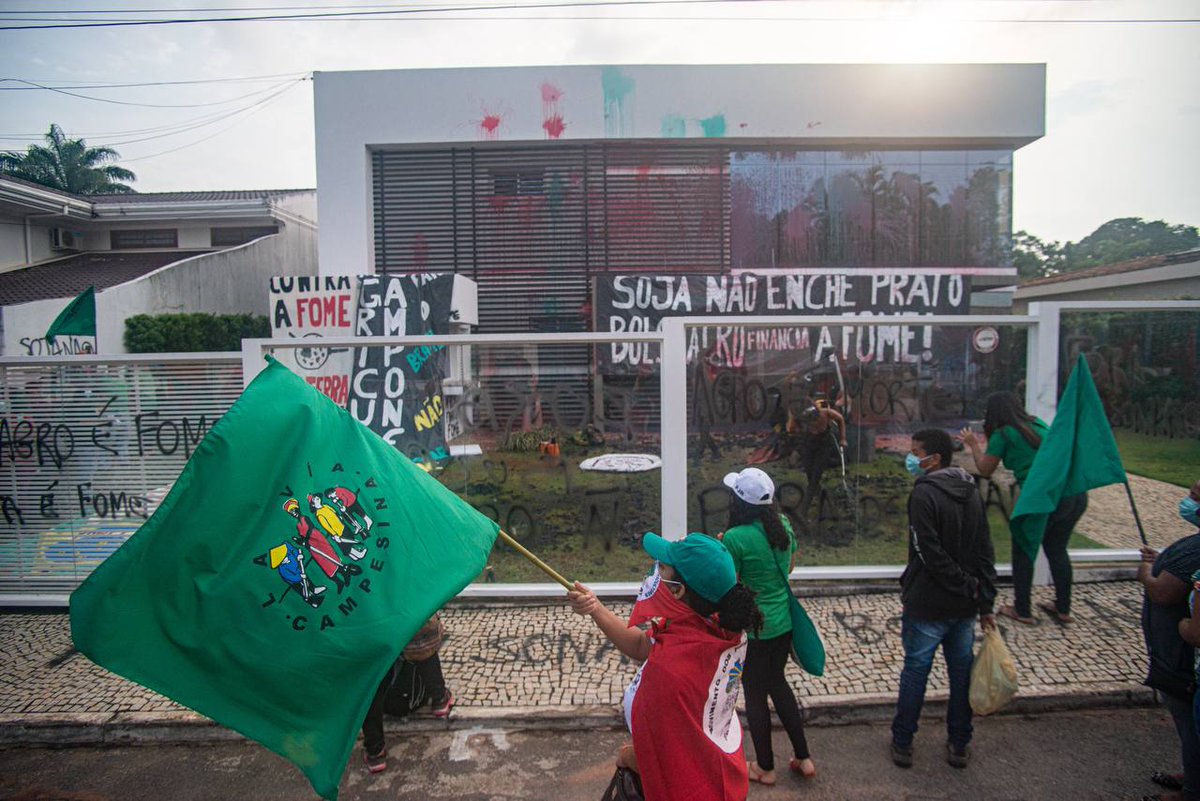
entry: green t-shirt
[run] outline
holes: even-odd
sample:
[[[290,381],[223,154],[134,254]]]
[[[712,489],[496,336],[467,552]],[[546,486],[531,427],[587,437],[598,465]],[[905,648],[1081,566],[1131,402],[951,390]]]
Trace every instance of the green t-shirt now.
[[[1036,456],[1037,449],[1031,446],[1015,427],[1006,425],[995,431],[988,440],[986,454],[1000,459],[1013,474],[1019,484],[1023,484]],[[1044,441],[1048,431],[1047,425],[1036,417],[1031,424],[1032,429]]]
[[[788,597],[791,591],[785,579],[797,544],[787,517],[780,517],[789,536],[789,545],[786,551],[773,550],[770,546],[764,529],[760,521],[728,529],[722,541],[732,556],[740,580],[757,594],[755,599],[764,618],[763,627],[757,636],[750,634],[750,638],[769,639],[783,635],[792,630]]]

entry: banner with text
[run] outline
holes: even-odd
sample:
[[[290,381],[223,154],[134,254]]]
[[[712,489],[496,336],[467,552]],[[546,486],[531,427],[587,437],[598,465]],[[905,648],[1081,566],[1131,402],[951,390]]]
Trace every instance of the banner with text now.
[[[438,461],[449,457],[441,418],[444,413],[442,381],[446,371],[446,354],[444,346],[399,347],[373,346],[357,348],[354,355],[348,407],[352,415],[398,449],[416,460]],[[452,299],[454,276],[449,274],[415,274],[400,276],[365,276],[360,279],[355,335],[362,337],[442,334],[447,333],[453,316]]]
[[[272,333],[273,338],[290,338],[311,339],[312,343],[302,348],[280,350],[275,355],[279,361],[344,408],[348,397],[352,356],[349,348],[327,348],[319,345],[320,338],[330,336],[350,336],[354,334],[353,323],[356,278],[349,276],[279,276],[270,279],[270,294]]]
[[[597,329],[613,333],[659,331],[663,318],[674,316],[784,316],[807,315],[869,316],[891,314],[950,315],[970,312],[970,277],[958,274],[913,272],[905,273],[856,273],[697,275],[612,275],[596,278]],[[816,363],[836,354],[843,361],[904,364],[935,360],[943,345],[932,326],[789,326],[748,328],[716,325],[689,331],[688,363],[702,359],[714,367],[742,367],[748,357],[783,352],[803,352]],[[652,343],[616,343],[601,348],[601,363],[612,372],[631,372],[660,362],[659,345]]]

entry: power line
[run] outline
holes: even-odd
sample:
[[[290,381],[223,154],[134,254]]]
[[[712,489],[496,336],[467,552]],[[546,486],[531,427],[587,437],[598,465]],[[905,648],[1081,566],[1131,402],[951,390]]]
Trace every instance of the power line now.
[[[110,83],[96,83],[74,82],[63,79],[56,79],[62,82],[58,85],[50,85],[54,81],[16,78],[1,78],[0,82],[9,81],[20,81],[32,85],[13,87],[0,87],[0,91],[36,91],[40,89],[76,89],[117,88],[167,86],[241,82],[263,82],[311,74],[306,72],[295,72],[260,76],[169,81]]]
[[[452,14],[462,12],[480,12],[564,8],[595,8],[625,6],[699,5],[763,3],[765,0],[577,0],[564,2],[431,7],[372,11],[338,11],[309,14],[279,14],[254,16],[191,18],[76,23],[44,25],[0,26],[0,30],[40,30],[78,28],[217,23],[226,22],[283,22],[408,21],[431,18],[412,16],[423,14]],[[1084,18],[1058,19],[1004,18],[960,18],[951,21],[968,23],[1046,24],[1191,24],[1200,22],[1200,18]],[[748,21],[871,22],[871,17],[853,16],[812,16],[796,17],[763,16],[759,17],[718,17],[717,20]],[[622,19],[634,21],[647,18],[633,15]],[[616,17],[581,17],[587,19],[612,20]],[[688,21],[694,17],[677,17],[678,21]],[[556,16],[549,19],[569,19],[564,16]],[[463,18],[449,17],[446,22]]]
[[[112,140],[102,140],[101,146],[115,147],[189,133],[230,118],[268,102],[298,85],[302,79],[271,87],[275,92],[254,102],[235,109],[214,112],[169,125],[122,131],[88,133],[71,131],[67,132],[69,136],[77,138],[86,138],[114,136],[119,138]],[[0,136],[0,140],[11,140],[31,142],[37,142],[45,137],[45,133],[37,135],[17,136]],[[119,139],[124,136],[136,137],[129,139]]]
[[[180,146],[153,154],[126,159],[121,159],[121,163],[129,163],[147,160],[189,148],[214,138],[229,130],[260,111],[273,102],[277,100],[292,87],[288,87],[271,97],[257,104],[246,116],[223,128],[205,137]]]
[[[192,126],[169,132],[123,140],[104,142],[105,146],[115,147],[159,139],[191,132],[239,115],[252,109],[258,108],[272,101],[296,86],[300,81],[296,81],[284,86],[273,93],[250,104],[233,110],[222,112],[210,119]]]
[[[90,101],[126,106],[153,108],[197,108],[219,106],[224,105],[271,92],[276,86],[269,87],[232,98],[214,102],[183,104],[159,104],[117,100],[82,94],[64,89],[39,84],[19,78],[7,78],[0,80],[23,83],[30,87]]]
[[[180,18],[159,20],[98,22],[24,26],[4,26],[0,30],[38,30],[72,28],[111,27],[207,23],[222,22],[289,21],[329,18],[343,19],[377,17],[393,14],[406,15],[417,13],[443,13],[457,11],[480,11],[558,8],[624,6],[719,4],[730,3],[754,3],[762,0],[560,0],[560,2],[495,5],[454,6],[410,9],[396,9],[365,11],[333,11],[308,14],[277,14],[257,16],[240,16],[197,18]]]

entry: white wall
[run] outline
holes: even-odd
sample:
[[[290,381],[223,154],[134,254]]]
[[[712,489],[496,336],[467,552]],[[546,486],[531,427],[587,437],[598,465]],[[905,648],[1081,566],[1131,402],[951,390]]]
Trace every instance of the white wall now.
[[[192,312],[262,314],[267,307],[270,277],[280,275],[316,275],[316,233],[305,226],[293,225],[276,234],[233,249],[200,255],[162,268],[145,276],[97,293],[97,352],[105,354],[125,353],[123,339],[126,319],[132,315]],[[3,311],[4,355],[25,355],[33,348],[35,354],[45,352],[44,334],[50,323],[72,298],[62,298],[6,307]]]
[[[0,216],[0,269],[25,263],[25,239],[24,224],[21,217]]]
[[[317,201],[317,194],[315,190],[298,193],[292,193],[276,196],[271,199],[271,205],[283,211],[315,226],[318,218]]]
[[[1104,276],[1099,276],[1018,288],[1013,301],[1013,313],[1026,313],[1029,302],[1048,301],[1176,300],[1200,299],[1200,260],[1188,263],[1171,265]]]
[[[50,229],[43,221],[29,220],[29,245],[31,249],[30,259],[26,262],[26,223],[23,217],[15,216],[0,216],[0,270],[9,267],[16,267],[32,262],[42,261],[61,254],[50,249]]]
[[[556,67],[453,69],[318,73],[314,77],[318,203],[321,222],[320,268],[323,275],[373,272],[368,148],[386,145],[564,140],[691,138],[785,139],[817,145],[930,145],[1021,146],[1044,134],[1045,66],[1040,64],[1008,65],[799,65]],[[561,132],[548,124],[560,118]]]

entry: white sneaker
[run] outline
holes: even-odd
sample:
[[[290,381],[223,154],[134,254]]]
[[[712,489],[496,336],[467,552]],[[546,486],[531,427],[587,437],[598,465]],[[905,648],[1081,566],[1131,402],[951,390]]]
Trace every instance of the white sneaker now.
[[[365,549],[361,548],[351,548],[349,551],[349,555],[351,559],[356,560],[361,560],[367,553]]]

